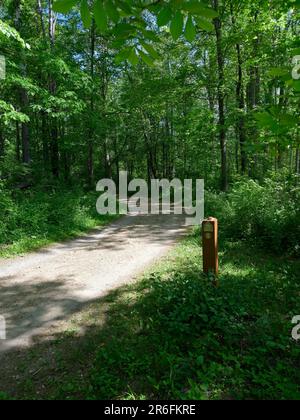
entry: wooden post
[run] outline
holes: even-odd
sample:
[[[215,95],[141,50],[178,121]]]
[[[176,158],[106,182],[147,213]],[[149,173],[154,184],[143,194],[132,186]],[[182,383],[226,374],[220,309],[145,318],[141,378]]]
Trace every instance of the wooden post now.
[[[203,270],[205,274],[210,274],[214,275],[216,285],[218,285],[217,279],[219,270],[218,257],[218,220],[214,218],[209,218],[204,220],[202,226],[203,250]]]

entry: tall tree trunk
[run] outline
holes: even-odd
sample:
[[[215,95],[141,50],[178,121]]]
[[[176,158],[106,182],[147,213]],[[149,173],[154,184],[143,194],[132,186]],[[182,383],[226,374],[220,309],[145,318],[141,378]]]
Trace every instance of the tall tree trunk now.
[[[16,123],[16,157],[18,162],[20,163],[21,161],[21,145],[20,130],[20,126],[18,120]]]
[[[52,173],[54,178],[59,178],[59,155],[58,136],[58,132],[57,123],[55,120],[51,120],[51,130],[50,134],[51,138],[51,159]],[[53,4],[52,0],[49,0],[48,4],[49,8],[49,34],[51,54],[55,53],[54,52],[55,41],[56,23],[56,18],[55,14],[53,10]],[[52,76],[50,76],[49,85],[49,91],[51,95],[56,96],[57,86],[56,82]]]
[[[237,104],[239,111],[237,125],[238,143],[240,148],[241,162],[241,172],[243,175],[246,173],[247,165],[247,156],[245,148],[246,141],[245,120],[244,111],[245,113],[245,96],[244,91],[243,68],[243,64],[242,57],[241,46],[238,42],[236,45],[237,61],[237,71],[238,77],[237,81],[236,96]],[[234,13],[233,3],[231,1],[231,13],[233,26],[237,25]],[[239,166],[237,161],[237,167]]]
[[[212,116],[210,121],[212,125],[215,125],[215,96],[214,81],[212,80],[213,68],[212,57],[207,51],[204,55],[204,63],[207,63],[207,79],[206,88],[209,108]],[[216,166],[218,162],[217,163],[216,146],[216,138],[215,133],[211,133],[211,147],[212,163],[213,161],[215,166]]]
[[[286,149],[286,148],[279,139],[278,142],[278,156],[277,154],[278,161],[278,165],[277,163],[278,169],[282,169],[284,161],[284,157]],[[283,85],[280,86],[279,97],[279,102],[278,104],[281,111],[284,111],[287,105],[287,101],[285,95],[285,89]]]
[[[89,133],[88,148],[88,159],[87,164],[88,176],[88,180],[91,187],[94,182],[94,132],[93,123],[90,123]],[[95,21],[93,20],[91,28],[90,39],[90,73],[92,81],[94,81],[94,76],[95,70],[94,72],[95,62]],[[93,119],[94,109],[95,108],[94,101],[94,95],[92,91],[90,101],[90,115]]]
[[[58,178],[59,176],[59,156],[58,137],[58,130],[55,123],[53,124],[52,122],[53,126],[51,129],[51,161],[52,173],[54,178]]]
[[[240,111],[238,119],[238,129],[239,141],[241,157],[241,173],[244,174],[246,173],[247,165],[247,156],[245,148],[246,142],[245,119],[244,115],[245,107],[244,87],[243,80],[243,71],[242,66],[241,49],[240,44],[237,44],[236,47],[238,59],[238,75],[237,90],[236,92],[239,111]]]
[[[47,129],[47,120],[45,111],[42,110],[40,113],[41,123],[42,151],[43,149],[43,163],[45,173],[48,173],[49,167],[49,160],[50,162],[49,153],[49,137]],[[48,40],[47,36],[47,32],[43,13],[42,0],[36,0],[36,10],[38,17],[40,21],[40,29],[46,46]],[[49,37],[50,35],[50,22],[49,24]]]
[[[64,179],[67,184],[70,182],[70,157],[68,151],[67,145],[65,144],[64,143],[61,149],[61,159],[63,170]],[[65,126],[61,125],[59,131],[59,135],[61,139],[64,139],[65,137],[65,132],[64,127]]]
[[[260,102],[260,70],[257,64],[255,64],[250,66],[249,73],[249,82],[247,88],[247,103],[248,109],[250,113],[257,108]],[[254,61],[258,57],[260,41],[260,35],[259,31],[256,31],[256,36],[253,42],[253,48],[252,57]],[[253,160],[249,168],[249,176],[255,177],[255,175],[257,160],[257,155],[258,154],[254,153]],[[256,143],[258,136],[258,132],[255,125],[250,128],[249,133],[252,143]],[[258,23],[259,12],[255,7],[252,11],[253,17],[253,25],[256,27]]]
[[[297,134],[297,141],[296,148],[295,165],[295,173],[298,175],[300,175],[300,136],[299,129],[298,127]]]
[[[3,134],[2,127],[0,127],[0,161],[1,159],[4,155],[5,148],[4,145],[4,138]]]
[[[22,137],[22,160],[24,164],[29,164],[30,162],[30,147],[29,132],[29,128],[27,124],[22,123],[21,129]],[[27,104],[28,97],[27,99],[27,95],[28,94],[24,95],[26,102]]]
[[[43,14],[43,12],[41,0],[37,0],[37,12],[40,19],[41,28],[44,40],[46,40],[46,31],[44,19]]]
[[[28,123],[23,122],[21,126],[22,150],[22,162],[26,164],[30,164],[30,145],[29,130]],[[15,16],[15,27],[19,33],[21,29],[21,0],[14,0]],[[28,95],[25,89],[21,88],[20,91],[20,97],[21,111],[26,114],[28,107],[29,100],[28,99]],[[22,59],[20,67],[20,71],[23,76],[26,77],[26,70],[25,57],[21,53],[21,59]]]
[[[300,147],[298,146],[296,150],[296,163],[295,168],[296,174],[300,174]]]
[[[102,37],[101,44],[101,54],[100,69],[99,67],[100,73],[100,78],[101,82],[100,89],[102,112],[104,116],[106,113],[107,103],[108,83],[108,79],[107,56],[107,44],[106,40]],[[107,179],[112,177],[112,161],[111,157],[109,137],[105,128],[103,135],[103,143],[104,165]]]
[[[222,191],[228,191],[228,174],[227,151],[227,143],[225,121],[225,100],[224,87],[225,83],[224,68],[224,59],[222,41],[222,23],[220,17],[214,19],[214,23],[216,36],[217,58],[218,64],[218,100],[219,122],[219,138],[221,153],[221,187]],[[219,0],[213,0],[214,9],[220,13]]]
[[[48,140],[49,138],[47,128],[47,123],[46,116],[44,111],[42,111],[41,114],[41,130],[42,140],[43,156],[43,160],[45,171],[47,172],[49,168],[49,147]]]

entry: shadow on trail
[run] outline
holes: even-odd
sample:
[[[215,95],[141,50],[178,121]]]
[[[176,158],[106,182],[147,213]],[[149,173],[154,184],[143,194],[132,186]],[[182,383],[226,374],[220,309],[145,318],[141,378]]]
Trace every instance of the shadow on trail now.
[[[23,345],[28,342],[33,334],[38,335],[42,328],[49,327],[54,323],[66,319],[92,299],[100,297],[107,291],[129,280],[167,249],[187,233],[184,224],[184,217],[175,215],[171,217],[167,215],[147,216],[143,215],[123,218],[103,230],[98,229],[76,240],[54,246],[47,250],[14,260],[6,262],[0,267],[0,315],[5,317],[7,326],[7,341],[0,343],[0,351]]]
[[[221,287],[215,290],[201,272],[200,258],[186,254],[170,268],[149,274],[142,282],[114,290],[101,299],[85,305],[62,332],[56,332],[49,337],[36,337],[34,345],[29,349],[7,354],[2,361],[0,369],[0,391],[17,398],[98,399],[138,398],[157,399],[218,399],[300,399],[300,394],[295,345],[292,347],[286,315],[295,305],[292,287],[287,280],[293,279],[295,285],[298,266],[290,265],[285,276],[275,279],[262,261],[249,266],[249,255],[239,247],[238,271],[232,270],[232,253],[222,256],[223,272],[221,276]]]
[[[0,314],[6,318],[7,340],[14,340],[22,337],[25,332],[38,328],[42,328],[51,323],[63,320],[65,316],[79,309],[81,305],[79,301],[66,297],[68,289],[67,282],[73,279],[71,276],[60,276],[50,281],[45,281],[39,282],[39,278],[33,278],[31,282],[19,284],[14,283],[15,276],[0,277],[1,294],[0,299]],[[5,343],[6,342],[0,342],[0,352]]]

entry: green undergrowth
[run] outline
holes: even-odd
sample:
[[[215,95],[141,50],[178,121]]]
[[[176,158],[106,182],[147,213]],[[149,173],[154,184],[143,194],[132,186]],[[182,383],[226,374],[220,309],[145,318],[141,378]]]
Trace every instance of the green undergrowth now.
[[[97,226],[102,226],[114,220],[116,216],[101,216],[97,214],[96,207],[97,193],[85,192],[81,190],[69,190],[61,189],[46,191],[16,191],[10,194],[5,190],[0,190],[0,210],[1,214],[0,225],[0,257],[8,257],[15,255],[22,254],[42,247],[58,241],[62,241],[73,238]]]
[[[220,242],[220,287],[216,289],[202,273],[199,231],[177,246],[166,259],[135,283],[113,291],[104,298],[85,307],[68,325],[62,333],[57,333],[49,343],[41,342],[22,354],[22,364],[19,355],[12,369],[17,370],[20,378],[17,385],[11,383],[11,372],[6,367],[7,383],[3,377],[0,390],[14,398],[69,399],[300,399],[300,380],[299,367],[300,347],[291,337],[292,319],[300,310],[299,283],[299,260],[280,258],[258,251],[244,242]],[[35,376],[30,375],[31,370],[40,372]]]

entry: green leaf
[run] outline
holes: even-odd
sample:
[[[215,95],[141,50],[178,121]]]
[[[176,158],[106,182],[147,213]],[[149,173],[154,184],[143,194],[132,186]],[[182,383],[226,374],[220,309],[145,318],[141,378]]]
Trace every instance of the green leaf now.
[[[299,124],[299,118],[294,116],[294,115],[289,114],[285,113],[285,114],[280,115],[280,123],[285,126],[288,127],[293,127]]]
[[[214,30],[215,28],[213,24],[208,20],[204,18],[198,17],[197,16],[196,21],[197,23],[200,28],[206,31],[210,32]]]
[[[110,20],[114,22],[114,23],[118,23],[120,19],[120,14],[117,8],[114,3],[110,0],[107,0],[105,4],[105,9]]]
[[[161,27],[166,25],[171,21],[173,13],[171,8],[168,6],[166,6],[160,11],[157,17],[157,24],[160,28]]]
[[[203,8],[201,15],[206,18],[209,19],[214,19],[219,17],[219,15],[215,10],[208,8]]]
[[[89,6],[87,0],[82,0],[81,3],[81,17],[85,28],[90,28],[92,21],[91,14],[89,8]]]
[[[177,11],[171,23],[170,27],[170,31],[172,36],[175,41],[181,36],[183,31],[184,21],[183,14],[179,11]]]
[[[108,27],[107,16],[103,5],[103,1],[101,0],[96,0],[95,4],[94,5],[94,15],[97,26],[100,30],[101,32],[105,32],[106,31]]]
[[[196,29],[194,25],[193,20],[191,16],[189,16],[186,24],[185,31],[185,36],[187,40],[187,41],[192,42],[195,40],[197,32],[196,33]]]
[[[196,360],[198,365],[203,365],[204,363],[204,357],[202,356],[198,356]]]
[[[160,40],[159,38],[153,31],[141,29],[141,31],[146,39],[150,40],[154,42],[159,42]]]
[[[148,43],[141,42],[141,44],[143,47],[148,53],[149,54],[156,60],[160,59],[160,55],[157,52],[151,45],[147,44]]]
[[[78,4],[78,0],[57,0],[53,5],[53,9],[54,11],[59,13],[66,14],[70,12],[72,8]]]
[[[210,19],[214,19],[214,18],[218,17],[218,13],[214,10],[205,6],[198,1],[191,1],[184,4],[183,4],[182,8],[187,11],[194,15],[200,15],[203,17]]]
[[[154,65],[154,61],[152,57],[150,55],[146,54],[141,50],[139,50],[139,54],[142,59],[148,66],[152,66]]]
[[[132,15],[132,10],[128,2],[120,0],[117,0],[116,3],[119,8],[124,12],[125,16],[129,16]]]
[[[256,113],[255,118],[260,124],[260,126],[265,127],[271,127],[274,125],[276,125],[276,120],[272,115],[267,112],[258,112],[260,113]]]
[[[114,34],[119,38],[127,38],[131,35],[135,34],[136,30],[136,29],[134,26],[127,23],[121,23],[117,25],[116,25],[113,31]]]
[[[122,50],[116,55],[115,60],[116,63],[119,64],[125,61],[129,58],[132,51],[132,49],[131,47],[127,47]]]
[[[269,75],[272,77],[280,77],[285,76],[290,73],[290,72],[285,69],[287,68],[272,68],[271,70],[270,68]]]
[[[23,40],[20,35],[16,30],[0,19],[0,35],[3,36],[8,39],[13,39],[19,43],[24,49],[31,49],[30,45]]]
[[[135,48],[133,48],[128,58],[128,61],[134,66],[136,66],[138,64],[139,60],[139,58],[136,52]]]
[[[293,80],[292,85],[293,88],[295,92],[298,92],[296,93],[300,92],[300,80]]]

